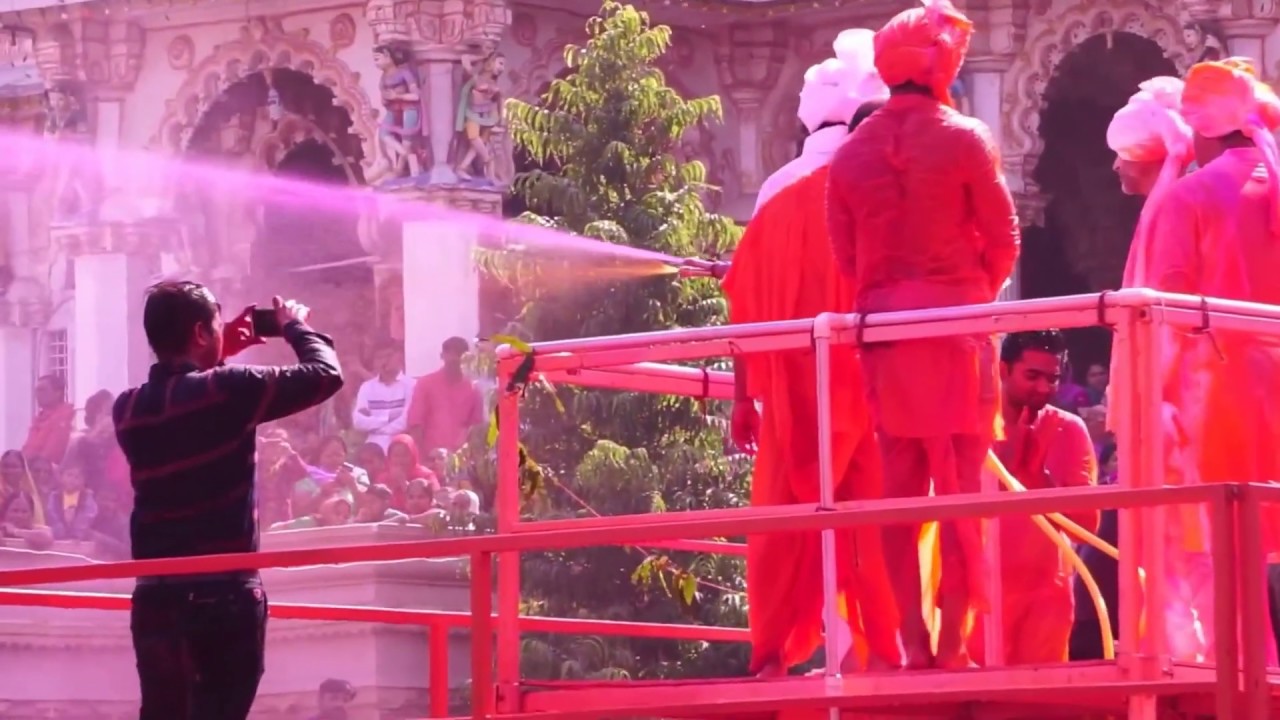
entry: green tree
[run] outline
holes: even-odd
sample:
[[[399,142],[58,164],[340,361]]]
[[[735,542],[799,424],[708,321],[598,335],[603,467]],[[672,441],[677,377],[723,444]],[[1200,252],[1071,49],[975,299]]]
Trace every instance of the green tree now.
[[[680,137],[693,126],[722,120],[719,98],[686,99],[668,86],[656,63],[670,45],[672,32],[633,7],[608,0],[587,23],[585,45],[566,47],[567,76],[553,82],[540,103],[507,102],[507,113],[512,140],[541,168],[518,176],[512,190],[528,207],[523,219],[591,238],[682,257],[719,255],[733,247],[741,232],[731,219],[708,211],[702,199],[710,192],[703,164],[677,158]],[[750,466],[742,457],[726,457],[726,427],[716,408],[687,398],[557,387],[548,392],[530,392],[522,407],[522,440],[548,479],[524,512],[542,518],[647,513],[742,506]],[[742,559],[628,548],[528,554],[522,569],[526,612],[552,616],[745,626]],[[725,305],[716,280],[681,280],[663,271],[641,272],[634,265],[578,262],[573,286],[533,284],[519,322],[524,336],[538,341],[711,325],[725,321]],[[658,677],[745,672],[746,647],[668,641],[538,636],[523,645],[524,673],[535,678]]]

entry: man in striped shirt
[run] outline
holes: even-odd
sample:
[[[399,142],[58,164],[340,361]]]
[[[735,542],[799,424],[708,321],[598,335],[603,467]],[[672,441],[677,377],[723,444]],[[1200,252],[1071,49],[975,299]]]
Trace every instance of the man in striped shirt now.
[[[131,522],[132,555],[136,559],[169,558],[257,551],[259,545],[255,486],[255,428],[322,403],[342,387],[342,374],[331,339],[304,324],[310,311],[305,306],[276,297],[272,302],[282,335],[298,355],[297,365],[274,367],[225,365],[223,359],[261,340],[253,333],[252,308],[224,325],[218,303],[208,289],[194,282],[163,282],[148,289],[143,316],[146,337],[157,358],[145,383],[120,395],[113,408],[117,439],[128,461],[135,498]],[[133,597],[131,624],[142,695],[140,720],[244,720],[250,711],[264,667],[266,597],[257,571],[139,578]]]

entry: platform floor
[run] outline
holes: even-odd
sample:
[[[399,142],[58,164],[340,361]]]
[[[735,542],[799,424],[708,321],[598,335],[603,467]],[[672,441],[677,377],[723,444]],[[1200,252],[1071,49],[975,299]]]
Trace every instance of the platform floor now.
[[[564,720],[620,720],[624,718],[732,718],[736,720],[826,720],[829,706],[839,707],[843,720],[961,720],[992,720],[1125,717],[1128,697],[1150,693],[1160,698],[1161,717],[1173,720],[1213,718],[1216,673],[1211,665],[1176,664],[1165,679],[1156,682],[1124,680],[1113,662],[1082,662],[1048,666],[942,671],[865,673],[830,681],[821,677],[679,681],[563,682],[523,684],[521,717],[535,718],[542,713],[554,712]],[[1269,676],[1273,706],[1271,717],[1280,719],[1280,674]]]

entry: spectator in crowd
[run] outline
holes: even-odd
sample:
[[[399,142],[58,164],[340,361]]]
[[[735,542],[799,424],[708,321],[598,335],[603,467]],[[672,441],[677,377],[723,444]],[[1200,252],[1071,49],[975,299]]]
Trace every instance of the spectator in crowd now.
[[[308,474],[318,488],[336,480],[340,474],[351,474],[350,481],[354,481],[362,491],[369,486],[369,475],[365,469],[347,461],[349,453],[346,442],[339,435],[332,435],[323,439],[314,453],[313,464],[307,465]]]
[[[356,523],[370,523],[399,522],[407,517],[404,513],[392,508],[392,492],[386,485],[375,484],[359,497],[359,510],[355,519]]]
[[[51,461],[41,456],[28,457],[28,467],[33,483],[40,497],[57,488],[57,472],[56,465]]]
[[[331,678],[322,682],[318,690],[317,705],[317,714],[311,717],[310,720],[347,720],[348,716],[347,706],[355,700],[356,692],[349,681]]]
[[[456,529],[475,530],[474,522],[480,511],[480,502],[478,494],[471,490],[457,490],[452,495],[449,511],[449,527]]]
[[[365,470],[370,478],[380,477],[385,470],[386,462],[386,452],[383,447],[375,443],[365,443],[358,448],[355,454],[355,465]]]
[[[77,464],[82,468],[87,486],[90,490],[97,491],[101,485],[112,483],[127,483],[129,479],[128,465],[115,437],[111,413],[114,400],[112,393],[106,390],[100,390],[86,400],[84,411],[85,430],[74,436],[62,462]]]
[[[407,413],[414,390],[412,381],[403,374],[399,350],[392,344],[386,343],[379,346],[374,354],[374,364],[378,375],[362,384],[357,395],[352,422],[355,429],[366,434],[368,442],[375,443],[386,450],[393,437],[405,432],[408,422]]]
[[[36,513],[39,503],[26,493],[16,493],[9,496],[0,507],[0,538],[22,540],[30,550],[47,550],[53,545],[53,536],[48,527],[36,521]]]
[[[448,504],[453,492],[445,488],[433,489],[433,485],[425,478],[416,478],[411,480],[407,488],[405,509],[406,517],[393,521],[398,524],[422,526],[437,531],[443,530],[447,526],[449,513]],[[446,504],[442,504],[438,501],[442,495]]]
[[[45,517],[55,540],[69,540],[80,541],[89,539],[90,528],[97,515],[98,509],[93,491],[86,487],[86,479],[83,467],[77,462],[64,462],[59,472],[59,480],[60,488],[47,494]]]
[[[261,431],[258,438],[258,449],[257,480],[260,523],[269,527],[298,515],[305,515],[314,510],[315,490],[297,453],[292,450],[287,432],[279,428],[268,428]]]
[[[5,502],[14,495],[23,494],[34,500],[43,496],[36,486],[24,454],[19,450],[9,450],[0,455],[0,503]],[[36,512],[35,523],[41,525],[45,522],[42,504],[35,502]]]
[[[35,393],[38,410],[34,418],[22,450],[30,463],[39,458],[51,463],[61,462],[66,454],[71,437],[75,411],[74,407],[66,400],[66,388],[64,379],[58,375],[51,374],[40,377],[35,387]]]
[[[469,429],[483,421],[484,401],[481,392],[463,370],[462,361],[471,348],[466,340],[460,337],[452,337],[444,341],[440,357],[443,363],[442,368],[417,380],[409,408],[408,426],[423,448],[441,448],[448,452],[454,452],[466,442]]]
[[[1085,387],[1076,382],[1073,368],[1069,359],[1064,359],[1063,379],[1053,404],[1058,407],[1069,412],[1079,414],[1081,408],[1090,406],[1089,397]]]
[[[346,491],[338,491],[331,495],[321,502],[316,512],[289,520],[277,523],[269,528],[272,531],[294,530],[336,526],[349,524],[352,520],[354,505],[354,497]]]
[[[1101,363],[1093,363],[1088,366],[1085,381],[1085,390],[1087,394],[1090,406],[1096,406],[1104,404],[1109,380],[1109,371],[1107,366]]]
[[[105,560],[125,560],[130,558],[128,509],[132,504],[132,493],[129,483],[100,485],[95,497],[97,512],[88,530],[87,539],[93,542],[95,556]]]
[[[380,476],[376,478],[376,482],[387,486],[393,494],[395,507],[404,507],[405,494],[409,481],[415,478],[426,478],[433,486],[438,486],[438,480],[431,471],[420,463],[417,446],[413,438],[405,433],[393,439],[388,449],[387,464]]]
[[[432,472],[438,482],[442,485],[447,485],[449,478],[448,467],[449,453],[443,448],[433,448],[426,451],[423,461],[423,465]]]

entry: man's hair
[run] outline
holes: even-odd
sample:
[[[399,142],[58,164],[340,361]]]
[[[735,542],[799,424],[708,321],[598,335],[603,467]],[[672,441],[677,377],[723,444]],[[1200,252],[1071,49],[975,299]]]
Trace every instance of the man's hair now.
[[[1065,359],[1067,351],[1066,339],[1061,332],[1055,329],[1050,330],[1017,332],[1006,335],[1002,343],[1000,357],[1002,363],[1012,364],[1020,360],[1025,352],[1029,350],[1045,352]]]
[[[183,354],[188,348],[192,339],[192,328],[198,324],[211,324],[220,311],[211,293],[201,284],[189,281],[164,281],[153,285],[146,290],[143,316],[143,323],[147,340],[154,354],[161,359]]]
[[[464,354],[470,351],[470,345],[466,339],[457,336],[453,336],[445,340],[442,344],[442,353],[455,353]]]
[[[858,107],[848,124],[849,131],[851,132],[876,111],[885,105],[884,100],[873,100],[864,103]]]
[[[342,679],[330,678],[322,682],[319,687],[319,693],[324,694],[331,694],[343,696],[349,701],[353,700],[356,696],[356,691],[350,682]]]

